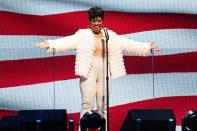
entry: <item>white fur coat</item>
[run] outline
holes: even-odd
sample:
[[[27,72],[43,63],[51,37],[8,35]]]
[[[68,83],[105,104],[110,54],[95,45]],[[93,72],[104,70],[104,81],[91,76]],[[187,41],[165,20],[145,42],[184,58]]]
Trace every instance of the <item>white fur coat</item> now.
[[[76,51],[75,73],[75,74],[87,78],[90,72],[92,66],[95,48],[95,44],[96,44],[94,35],[90,29],[81,29],[78,31],[73,35],[54,40],[48,40],[49,46],[48,52],[52,52],[54,50],[58,52],[61,51],[65,51],[75,49]],[[126,72],[123,59],[123,51],[140,56],[144,56],[149,55],[150,48],[150,44],[138,42],[121,36],[110,30],[108,30],[109,35],[109,39],[108,43],[109,47],[109,62],[110,72],[112,79],[113,79],[117,78],[126,74]]]

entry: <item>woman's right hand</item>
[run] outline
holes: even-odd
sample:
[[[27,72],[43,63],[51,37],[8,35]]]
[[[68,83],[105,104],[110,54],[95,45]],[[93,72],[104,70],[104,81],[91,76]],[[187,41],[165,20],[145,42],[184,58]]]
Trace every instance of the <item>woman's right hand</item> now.
[[[43,41],[38,43],[35,45],[39,48],[43,48],[45,49],[49,48],[49,44],[45,41]]]

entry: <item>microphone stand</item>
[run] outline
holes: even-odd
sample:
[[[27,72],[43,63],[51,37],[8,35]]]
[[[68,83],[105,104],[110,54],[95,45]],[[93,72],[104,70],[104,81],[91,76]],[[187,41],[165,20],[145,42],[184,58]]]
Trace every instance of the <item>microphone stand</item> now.
[[[56,94],[55,85],[56,87],[55,78],[55,57],[54,59],[56,52],[55,48],[52,48],[52,63],[53,61],[52,68],[52,72],[53,86],[53,108],[55,111],[56,107]],[[44,42],[48,43],[47,40],[47,38],[43,37],[45,38],[41,38],[42,42]]]
[[[106,91],[107,101],[106,99],[107,103],[107,131],[109,131],[109,75],[108,68],[109,70],[108,57],[108,43],[109,37],[106,27],[104,30],[106,39],[105,44],[106,42]]]
[[[55,55],[55,52],[56,54],[55,48],[52,49],[53,59],[52,69],[53,67],[52,71],[53,70],[52,74],[53,72],[52,76],[53,74],[52,78],[53,76],[53,94],[54,92],[53,97],[54,97],[53,100],[53,105],[54,103],[53,108],[55,111],[56,107],[56,89],[55,76],[55,57],[54,59]]]
[[[155,76],[154,78],[155,72],[154,59],[154,52],[155,54],[154,49],[151,49],[151,61],[152,71],[152,75],[153,89],[153,93],[152,91],[153,95],[153,100],[155,97],[155,82],[154,84]]]

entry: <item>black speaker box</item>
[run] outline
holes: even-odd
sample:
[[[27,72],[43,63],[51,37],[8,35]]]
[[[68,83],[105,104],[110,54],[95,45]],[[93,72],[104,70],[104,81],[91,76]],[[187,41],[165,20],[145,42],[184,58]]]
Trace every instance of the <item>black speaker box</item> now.
[[[173,111],[169,109],[134,109],[136,110],[132,110],[128,111],[128,113],[124,121],[120,130],[121,131],[175,131],[176,125],[176,120]]]
[[[6,116],[8,117],[3,117],[0,121],[0,131],[18,131],[19,123],[19,121],[18,116]]]
[[[67,122],[66,124],[67,118],[67,114],[66,110],[58,109],[54,110],[25,110],[19,111],[19,117],[20,125],[19,127],[20,131],[66,131],[67,127]]]

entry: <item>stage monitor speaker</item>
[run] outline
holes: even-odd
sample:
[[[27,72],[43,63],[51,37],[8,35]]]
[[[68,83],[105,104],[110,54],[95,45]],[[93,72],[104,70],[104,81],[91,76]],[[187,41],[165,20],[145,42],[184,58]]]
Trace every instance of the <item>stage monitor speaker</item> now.
[[[173,111],[169,109],[133,109],[135,110],[130,110],[127,115],[120,130],[121,131],[175,131],[176,125],[176,120]]]
[[[8,117],[3,117],[0,121],[0,131],[18,131],[19,125],[19,121],[18,116],[6,116]]]
[[[66,131],[67,127],[67,114],[66,110],[61,109],[58,109],[54,110],[25,110],[19,111],[19,121],[20,126],[19,127],[20,131]]]

